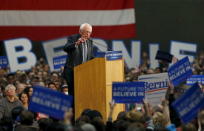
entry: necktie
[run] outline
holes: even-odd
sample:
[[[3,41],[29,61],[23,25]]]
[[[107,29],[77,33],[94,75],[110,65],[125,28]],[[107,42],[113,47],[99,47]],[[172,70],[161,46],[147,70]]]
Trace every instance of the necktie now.
[[[83,63],[87,61],[87,44],[85,40],[85,43],[82,44],[83,52]]]

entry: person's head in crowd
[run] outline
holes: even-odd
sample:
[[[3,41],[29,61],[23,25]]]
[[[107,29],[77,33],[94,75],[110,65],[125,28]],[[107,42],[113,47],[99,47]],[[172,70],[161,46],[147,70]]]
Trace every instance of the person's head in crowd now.
[[[126,131],[146,131],[144,125],[141,123],[136,122],[131,124],[130,124],[127,129]]]
[[[19,95],[19,99],[22,103],[24,108],[27,109],[28,109],[29,101],[29,97],[27,93],[23,92],[20,94]]]
[[[74,131],[71,129],[67,129],[65,124],[64,124],[60,122],[54,122],[48,126],[47,131]]]
[[[127,115],[127,112],[123,111],[119,112],[119,114],[117,116],[117,120],[125,120]]]
[[[133,111],[130,111],[127,113],[127,117],[129,121],[134,122],[139,122],[143,123],[145,121],[143,115],[143,113],[142,112],[131,110]]]
[[[38,71],[37,74],[37,75],[39,78],[43,78],[43,72],[42,71]]]
[[[51,81],[58,81],[59,77],[58,73],[56,72],[52,72],[51,75]]]
[[[162,69],[160,67],[156,67],[154,71],[156,73],[162,73]]]
[[[154,70],[150,68],[151,69],[147,69],[146,73],[149,74],[154,74]]]
[[[95,110],[91,110],[86,113],[86,114],[90,119],[91,120],[92,120],[97,117],[101,119],[103,119],[102,115],[99,111]]]
[[[148,59],[148,53],[144,51],[142,53],[142,59]]]
[[[11,73],[7,75],[7,82],[10,84],[15,84],[16,78],[15,79],[15,74]]]
[[[182,124],[181,128],[182,130],[183,131],[198,131],[195,126],[195,125],[191,123],[186,123],[188,124]]]
[[[158,112],[163,113],[163,108],[160,104],[155,106],[152,108],[152,112],[153,110],[152,114],[153,113]]]
[[[27,110],[23,110],[20,115],[20,123],[23,125],[32,125],[34,120],[34,114],[31,112]]]
[[[38,62],[38,64],[43,65],[47,64],[46,63],[44,58],[42,57],[41,57]]]
[[[90,123],[86,123],[81,126],[81,127],[83,131],[96,131],[95,127],[91,124]]]
[[[26,85],[22,83],[16,83],[16,89],[17,87],[16,92],[18,94],[19,94],[23,92],[23,91],[26,87]]]
[[[15,121],[19,121],[19,117],[21,113],[24,109],[22,106],[18,106],[14,108],[13,108],[11,112],[12,116],[12,120]]]
[[[5,118],[0,120],[0,131],[13,131],[13,121],[11,117],[5,117]]]
[[[165,128],[168,121],[166,117],[165,119],[165,115],[164,117],[163,113],[159,112],[155,112],[153,116],[153,123],[156,129],[157,127],[158,129],[161,128]]]
[[[57,90],[57,88],[54,82],[50,82],[49,84],[48,82],[48,88],[49,88],[53,90]]]
[[[41,118],[39,121],[38,119],[39,131],[47,131],[47,128],[53,123],[52,119],[46,118]]]
[[[68,85],[63,85],[61,88],[61,92],[65,94],[66,95],[68,95]]]
[[[28,80],[27,74],[23,71],[19,71],[18,74],[16,72],[16,79],[21,83],[22,83],[26,84]]]
[[[36,82],[36,86],[40,86],[45,87],[46,85],[44,81],[40,80],[37,84]]]
[[[101,117],[102,116],[97,116],[95,117],[91,120],[91,124],[95,127],[97,131],[105,131],[105,126],[104,122]]]
[[[25,88],[23,92],[24,92],[29,95],[29,99],[32,95],[33,93],[33,88],[30,86],[29,86]]]
[[[28,75],[28,80],[30,81],[34,78],[35,74],[34,72],[30,71],[29,70],[27,77]]]
[[[61,83],[58,79],[57,81],[54,81],[54,83],[56,86],[57,90],[60,90]]]
[[[31,85],[34,86],[38,85],[40,81],[40,78],[38,76],[34,76],[31,80]]]
[[[80,116],[87,116],[87,114],[89,111],[93,111],[91,109],[87,108],[88,109],[84,109],[81,113]]]
[[[131,123],[129,121],[125,120],[119,120],[114,123],[116,127],[117,131],[126,131],[128,127],[129,127]]]
[[[42,75],[44,79],[48,77],[48,72],[44,71],[43,70]]]
[[[50,72],[50,68],[48,64],[46,64],[45,66],[44,64],[43,70],[46,72]]]
[[[0,68],[0,78],[1,78],[5,77],[6,73],[6,70]]]
[[[8,83],[5,79],[1,79],[0,82],[0,98],[4,96],[5,96],[5,88],[8,84]]]
[[[15,97],[16,97],[16,87],[12,84],[10,84],[6,86],[5,89],[6,96],[12,99]]]

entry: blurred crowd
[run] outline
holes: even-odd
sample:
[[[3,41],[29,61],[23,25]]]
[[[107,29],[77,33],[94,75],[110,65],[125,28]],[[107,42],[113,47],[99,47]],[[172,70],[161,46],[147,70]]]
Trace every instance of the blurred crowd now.
[[[132,108],[118,114],[117,120],[112,120],[112,114],[114,111],[115,103],[110,101],[110,111],[109,116],[107,121],[104,120],[103,117],[99,111],[91,109],[86,109],[82,112],[80,117],[75,121],[73,121],[73,117],[72,110],[68,110],[63,120],[58,120],[41,113],[32,112],[28,110],[29,100],[32,95],[33,91],[33,86],[41,86],[49,88],[63,93],[69,96],[68,91],[69,87],[67,85],[65,80],[61,76],[61,71],[55,72],[51,72],[49,66],[43,58],[40,58],[36,65],[27,71],[21,71],[19,70],[14,73],[10,73],[8,69],[0,69],[0,131],[23,131],[21,130],[28,131],[143,131],[147,130],[164,131],[173,131],[177,130],[190,131],[204,130],[204,111],[200,111],[197,118],[193,121],[187,124],[183,124],[171,106],[171,103],[178,97],[172,85],[170,85],[166,95],[166,99],[160,105],[153,107],[146,101],[143,102],[143,106],[140,111],[135,104]],[[142,62],[140,66],[133,68],[129,69],[125,66],[125,81],[137,81],[139,76],[145,74],[154,74],[158,73],[167,72],[168,67],[168,63],[163,62],[159,62],[159,67],[154,69],[150,68],[150,63],[148,54],[145,52],[142,53]],[[200,74],[204,74],[204,53],[200,53],[192,63],[193,69],[193,73],[198,75]]]

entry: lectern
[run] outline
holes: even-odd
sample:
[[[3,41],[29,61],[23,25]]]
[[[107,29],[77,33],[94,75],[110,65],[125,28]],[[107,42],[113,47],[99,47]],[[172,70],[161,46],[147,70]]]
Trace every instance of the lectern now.
[[[112,82],[120,82],[124,81],[124,61],[123,59],[108,61],[104,58],[96,58],[77,66],[74,69],[74,77],[75,99],[75,119],[78,118],[83,110],[88,108],[97,110],[101,112],[104,119],[105,120],[107,120],[109,111],[109,103],[112,99]],[[123,104],[116,104],[115,110],[114,111],[113,118],[114,120],[117,116],[119,112],[124,111],[124,107],[125,108]]]

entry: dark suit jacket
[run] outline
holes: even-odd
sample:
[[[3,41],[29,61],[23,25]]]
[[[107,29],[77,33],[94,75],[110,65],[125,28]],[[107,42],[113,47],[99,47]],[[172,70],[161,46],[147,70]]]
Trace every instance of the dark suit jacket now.
[[[72,68],[80,64],[82,64],[83,60],[83,57],[82,52],[83,54],[82,44],[81,44],[76,47],[75,44],[75,42],[82,36],[79,34],[75,34],[77,35],[73,35],[69,37],[68,38],[66,45],[64,47],[64,51],[67,52],[68,56],[65,66],[65,68],[68,67],[68,68]],[[87,40],[87,61],[93,58],[94,57],[93,52],[93,45],[92,40]]]
[[[67,82],[69,89],[69,94],[73,96],[74,96],[74,75],[73,68],[78,65],[83,63],[83,53],[82,44],[81,44],[76,47],[75,44],[75,43],[81,36],[80,34],[76,34],[69,37],[68,38],[66,45],[64,47],[64,51],[67,52],[67,56],[68,55],[64,69],[64,71],[62,75],[65,79]],[[87,40],[87,61],[93,58],[94,58],[93,51],[93,47],[92,42],[94,41],[90,40]]]

